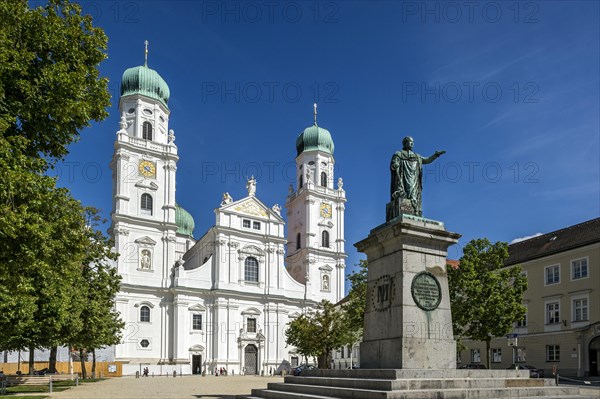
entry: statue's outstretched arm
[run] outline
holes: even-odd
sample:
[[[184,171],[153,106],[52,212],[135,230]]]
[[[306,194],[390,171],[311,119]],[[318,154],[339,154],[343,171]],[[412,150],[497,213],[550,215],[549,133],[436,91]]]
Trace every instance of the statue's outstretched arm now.
[[[447,152],[443,150],[441,151],[436,151],[431,157],[427,158],[423,158],[422,161],[423,164],[428,164],[432,162],[442,155],[446,153]]]

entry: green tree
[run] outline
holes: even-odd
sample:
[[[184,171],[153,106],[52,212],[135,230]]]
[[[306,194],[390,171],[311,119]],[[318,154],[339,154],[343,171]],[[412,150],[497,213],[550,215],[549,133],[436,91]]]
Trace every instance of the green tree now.
[[[98,210],[89,207],[86,211],[88,218],[89,245],[82,266],[82,284],[80,288],[83,293],[83,299],[85,306],[80,315],[82,328],[77,336],[69,342],[79,348],[82,356],[84,350],[92,353],[93,362],[92,367],[92,375],[95,376],[95,350],[103,347],[120,343],[122,330],[125,326],[114,307],[114,299],[118,292],[121,279],[111,262],[117,260],[117,254],[111,250],[112,246],[110,241],[99,231],[95,229],[100,221]],[[84,357],[80,356],[82,360],[82,378],[86,377]]]
[[[21,138],[11,138],[7,140],[0,138],[0,339],[1,349],[15,350],[29,348],[31,354],[35,348],[52,346],[65,342],[68,335],[81,328],[77,323],[80,304],[77,287],[81,277],[80,267],[88,242],[86,234],[86,222],[81,204],[72,198],[68,190],[55,187],[55,180],[38,172],[43,166],[43,160],[23,155]]]
[[[522,319],[527,309],[522,305],[523,295],[527,287],[527,281],[519,266],[511,267],[504,267],[504,262],[508,257],[508,247],[506,243],[500,242],[493,244],[486,239],[476,239],[468,243],[463,250],[463,255],[457,268],[447,266],[454,334],[458,339],[465,338],[486,342],[487,364],[490,368],[490,345],[492,338],[503,336],[511,331],[515,322]]]
[[[63,157],[68,153],[68,145],[78,139],[80,130],[88,125],[91,120],[100,121],[107,117],[106,108],[111,104],[107,78],[99,78],[98,64],[106,58],[107,38],[101,28],[94,27],[90,15],[81,15],[81,7],[66,0],[50,0],[46,6],[30,9],[26,0],[8,0],[0,2],[0,89],[0,138],[21,137],[26,139],[25,154],[34,157],[44,157],[48,160],[54,161]]]
[[[306,357],[311,356],[316,356],[318,360],[318,367],[324,369],[330,368],[331,364],[331,351],[340,347],[349,342],[348,333],[343,315],[341,309],[328,301],[324,300],[319,303],[317,310],[306,314],[293,321],[285,332],[287,344],[295,346],[299,352]]]
[[[346,277],[351,282],[351,287],[347,297],[347,301],[343,303],[342,307],[349,331],[356,333],[358,336],[362,336],[362,333],[364,325],[364,318],[367,284],[367,269],[368,265],[366,260],[359,260],[358,268]]]
[[[83,207],[64,189],[57,188],[55,180],[43,174],[47,169],[68,153],[68,145],[79,138],[79,130],[89,125],[91,120],[100,121],[106,117],[110,97],[106,79],[99,78],[98,65],[105,57],[107,39],[102,30],[94,27],[90,16],[81,16],[81,7],[66,0],[49,0],[47,6],[30,9],[24,0],[8,0],[0,3],[0,137],[0,349],[30,349],[30,365],[32,365],[34,348],[56,346],[69,341],[81,328],[80,314],[83,303],[80,299],[81,265],[88,244]]]
[[[344,320],[345,328],[347,332],[345,345],[350,345],[351,348],[362,339],[364,326],[364,317],[367,286],[367,260],[359,260],[358,268],[346,277],[351,282],[351,287],[345,302],[342,305],[342,313]]]

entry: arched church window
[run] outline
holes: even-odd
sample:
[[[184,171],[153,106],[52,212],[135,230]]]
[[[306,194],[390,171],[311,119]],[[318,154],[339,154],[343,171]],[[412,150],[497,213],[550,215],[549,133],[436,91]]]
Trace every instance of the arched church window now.
[[[321,172],[321,186],[326,187],[327,187],[327,174],[325,172]]]
[[[151,253],[150,250],[144,249],[146,250],[142,250],[140,260],[140,268],[143,269],[150,270],[152,265]]]
[[[299,188],[302,188],[303,186],[303,177],[302,173],[299,177]]]
[[[150,122],[146,121],[144,122],[143,123],[143,139],[150,140],[152,140],[152,126]]]
[[[328,231],[323,231],[322,234],[322,247],[330,248],[329,247],[329,235]]]
[[[322,290],[325,291],[329,291],[330,289],[330,280],[329,275],[323,275],[322,280]]]
[[[149,307],[144,305],[140,309],[140,322],[150,322],[150,309]]]
[[[140,207],[141,209],[141,213],[144,214],[152,215],[153,205],[153,200],[150,194],[144,193],[141,197],[141,203]]]
[[[296,240],[296,250],[302,249],[301,248],[301,234],[299,233],[297,233]]]
[[[258,262],[256,258],[252,257],[248,257],[245,261],[245,280],[247,281],[254,282],[258,282]]]

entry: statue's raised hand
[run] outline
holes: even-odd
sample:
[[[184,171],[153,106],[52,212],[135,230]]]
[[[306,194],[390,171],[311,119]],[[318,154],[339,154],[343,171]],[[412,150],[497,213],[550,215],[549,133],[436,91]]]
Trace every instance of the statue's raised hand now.
[[[446,151],[444,150],[441,151],[437,151],[436,150],[435,155],[438,157],[446,153]]]

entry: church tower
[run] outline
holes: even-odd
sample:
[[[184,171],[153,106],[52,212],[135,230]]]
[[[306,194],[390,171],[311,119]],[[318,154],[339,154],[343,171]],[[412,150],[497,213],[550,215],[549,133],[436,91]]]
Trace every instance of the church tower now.
[[[296,140],[297,155],[296,160],[296,191],[291,187],[286,203],[288,222],[288,244],[286,262],[288,272],[298,281],[306,285],[306,299],[319,301],[325,298],[334,304],[344,297],[345,265],[344,213],[346,200],[342,179],[337,178],[337,187],[334,187],[334,144],[329,131],[317,125],[317,105],[314,104],[314,124],[303,131]]]
[[[171,356],[167,343],[171,329],[159,327],[170,325],[169,313],[163,304],[169,303],[169,289],[173,267],[187,249],[195,243],[192,234],[194,223],[191,215],[177,205],[175,200],[176,184],[176,164],[179,159],[173,130],[169,130],[169,87],[159,74],[147,66],[147,50],[146,46],[146,62],[141,66],[130,68],[123,73],[119,99],[120,129],[117,133],[111,167],[113,179],[113,209],[111,215],[112,223],[109,231],[115,241],[115,249],[120,255],[117,262],[117,271],[122,276],[121,289],[116,299],[117,308],[126,324],[123,344],[117,345],[115,357],[147,359],[151,361],[166,362]]]

